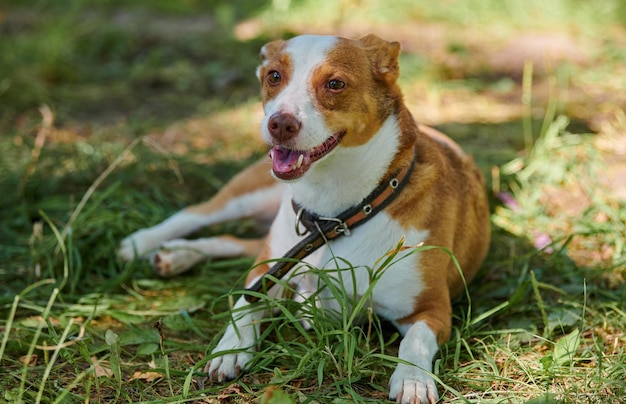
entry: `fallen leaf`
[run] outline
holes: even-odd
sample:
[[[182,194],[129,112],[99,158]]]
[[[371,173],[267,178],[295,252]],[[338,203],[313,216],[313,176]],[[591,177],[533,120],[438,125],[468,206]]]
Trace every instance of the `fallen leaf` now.
[[[30,367],[35,366],[36,366],[38,357],[35,353],[30,355],[25,355],[19,358],[20,362],[25,365]]]
[[[91,357],[92,362],[95,366],[94,367],[94,375],[97,377],[112,377],[113,373],[111,369],[104,366],[104,365],[103,361],[98,361],[98,357],[92,356],[94,357]]]
[[[240,395],[241,393],[241,388],[238,384],[234,383],[232,383],[232,384],[221,390],[217,398],[219,403],[219,400],[223,400],[228,398],[232,395]]]
[[[163,374],[157,372],[149,371],[135,371],[133,375],[131,376],[130,380],[144,380],[148,382],[151,382],[158,379],[163,377]],[[149,369],[155,369],[156,367],[154,360],[153,360],[148,363]]]
[[[163,377],[161,373],[149,371],[145,372],[139,371],[135,371],[133,375],[131,376],[130,380],[144,380],[148,382],[151,382]]]

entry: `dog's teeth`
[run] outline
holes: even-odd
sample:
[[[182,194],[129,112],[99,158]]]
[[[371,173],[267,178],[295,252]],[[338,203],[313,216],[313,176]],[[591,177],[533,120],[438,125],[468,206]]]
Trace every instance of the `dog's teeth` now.
[[[304,159],[304,156],[305,155],[301,154],[298,159],[295,165],[295,167],[296,169],[301,167]]]
[[[272,161],[274,158],[274,151],[272,148],[269,152],[269,157]]]

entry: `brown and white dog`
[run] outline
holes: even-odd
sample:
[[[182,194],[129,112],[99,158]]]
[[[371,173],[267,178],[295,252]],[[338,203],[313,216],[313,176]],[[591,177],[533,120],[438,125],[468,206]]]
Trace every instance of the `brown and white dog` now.
[[[454,253],[468,282],[475,275],[487,252],[490,235],[488,207],[482,177],[472,160],[454,142],[436,130],[417,124],[404,104],[397,82],[400,45],[371,35],[357,40],[323,36],[301,36],[285,41],[270,42],[261,49],[262,63],[256,72],[261,84],[265,117],[262,124],[263,139],[271,146],[270,157],[243,171],[208,202],[185,209],[156,226],[135,232],[123,241],[119,253],[123,259],[150,255],[156,270],[166,277],[183,271],[208,256],[221,257],[257,254],[257,264],[247,277],[246,287],[253,285],[270,269],[265,260],[281,257],[306,236],[294,205],[312,213],[313,217],[334,218],[355,206],[368,210],[363,204],[379,185],[399,171],[412,169],[383,209],[344,236],[326,243],[303,260],[314,267],[341,265],[331,257],[341,257],[353,265],[356,273],[334,272],[348,291],[363,295],[370,284],[366,267],[370,267],[403,239],[408,246],[421,244],[445,247]],[[415,253],[399,252],[407,256],[387,269],[374,288],[371,298],[374,311],[394,324],[403,336],[399,349],[399,359],[415,365],[399,364],[390,379],[390,399],[405,403],[436,402],[438,395],[430,370],[439,345],[448,339],[451,331],[451,298],[463,290],[465,282],[449,255],[437,248]],[[235,306],[235,318],[213,352],[238,351],[214,358],[207,367],[212,378],[222,381],[237,377],[253,357],[263,311],[245,309],[250,303],[240,297]],[[245,217],[274,220],[266,240],[243,240],[228,236],[191,240],[180,239],[201,227]],[[318,281],[308,272],[296,275],[299,300],[313,295]],[[321,291],[316,304],[332,310],[347,310]],[[275,285],[266,293],[282,297],[281,285]]]

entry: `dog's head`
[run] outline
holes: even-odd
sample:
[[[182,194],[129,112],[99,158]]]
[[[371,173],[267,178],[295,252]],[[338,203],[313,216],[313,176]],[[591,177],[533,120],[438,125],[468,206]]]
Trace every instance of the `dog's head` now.
[[[336,148],[360,146],[368,142],[395,108],[401,96],[396,84],[399,73],[398,60],[400,45],[396,42],[388,42],[372,35],[356,40],[322,36],[299,36],[286,41],[276,41],[266,44],[261,51],[262,63],[256,71],[261,84],[265,116],[262,126],[263,139],[271,146],[270,156],[273,160],[273,172],[276,177],[283,180],[292,180],[302,177],[316,161],[327,158]]]

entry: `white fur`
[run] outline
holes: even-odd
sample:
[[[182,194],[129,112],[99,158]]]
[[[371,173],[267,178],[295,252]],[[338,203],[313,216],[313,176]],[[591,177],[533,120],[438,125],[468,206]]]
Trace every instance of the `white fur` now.
[[[304,261],[318,268],[323,268],[338,281],[341,276],[341,283],[348,293],[355,290],[359,297],[364,295],[369,287],[370,276],[367,267],[371,267],[404,237],[407,245],[417,245],[427,238],[428,231],[404,230],[401,225],[383,212],[377,215],[358,229],[358,236],[343,237],[333,242],[331,248],[324,246],[308,257]],[[387,268],[372,292],[372,301],[374,309],[380,316],[392,320],[408,316],[413,310],[412,305],[405,302],[412,302],[423,289],[423,285],[418,267],[419,253],[409,249],[398,254],[395,263]],[[213,350],[213,354],[226,350],[247,348],[245,353],[229,354],[211,362],[209,373],[215,372],[218,378],[223,374],[227,378],[237,375],[236,365],[245,370],[246,360],[252,359],[251,353],[256,349],[251,342],[258,333],[258,326],[254,326],[263,316],[257,311],[249,315],[245,309],[248,303],[241,299],[236,306],[241,312],[233,324],[229,325],[218,346]],[[290,205],[283,204],[272,227],[272,234],[280,236],[269,239],[272,256],[280,256],[301,238],[295,234],[293,226],[295,215]],[[302,272],[298,266],[293,272],[300,271],[293,277],[287,276],[291,283],[297,283],[298,288],[297,300],[303,300],[316,291],[319,281],[315,276],[308,272]],[[332,296],[326,288],[316,303],[328,310],[342,311],[351,309],[340,305]],[[274,297],[281,294],[280,288],[276,286],[270,290],[270,295]],[[348,262],[354,269],[354,274],[348,269]],[[302,319],[304,326],[309,326],[307,319]],[[413,357],[400,357],[411,362]],[[420,359],[420,367],[426,362]],[[255,283],[255,278],[247,286]]]
[[[211,224],[219,223],[231,220],[235,220],[241,218],[256,216],[262,216],[268,212],[271,216],[275,210],[272,206],[277,205],[282,197],[283,189],[283,185],[279,183],[274,186],[262,189],[258,191],[244,194],[231,200],[215,215],[208,216],[206,221],[211,220]]]
[[[374,267],[375,263],[397,245],[401,238],[405,238],[405,245],[410,246],[418,245],[426,239],[429,231],[406,230],[396,221],[391,218],[383,211],[358,228],[353,236],[342,237],[332,242],[331,246],[324,246],[303,260],[314,267],[326,269],[336,278],[341,277],[345,290],[349,292],[355,290],[360,297],[368,291],[370,276],[367,269]],[[385,318],[391,320],[402,318],[411,314],[414,306],[405,303],[413,301],[424,290],[419,269],[419,252],[410,249],[400,252],[396,257],[396,262],[388,268],[373,290],[372,296],[375,312]],[[270,242],[272,256],[282,256],[286,250],[302,239],[296,235],[293,229],[295,218],[293,211],[285,210],[279,212],[271,233],[283,235],[279,237],[273,237]],[[329,295],[322,294],[321,298],[323,307],[336,311],[345,310]],[[308,284],[317,285],[317,280],[309,279]],[[354,269],[354,275],[348,269],[350,264]],[[333,275],[332,270],[339,270]],[[408,289],[405,285],[412,285]]]

